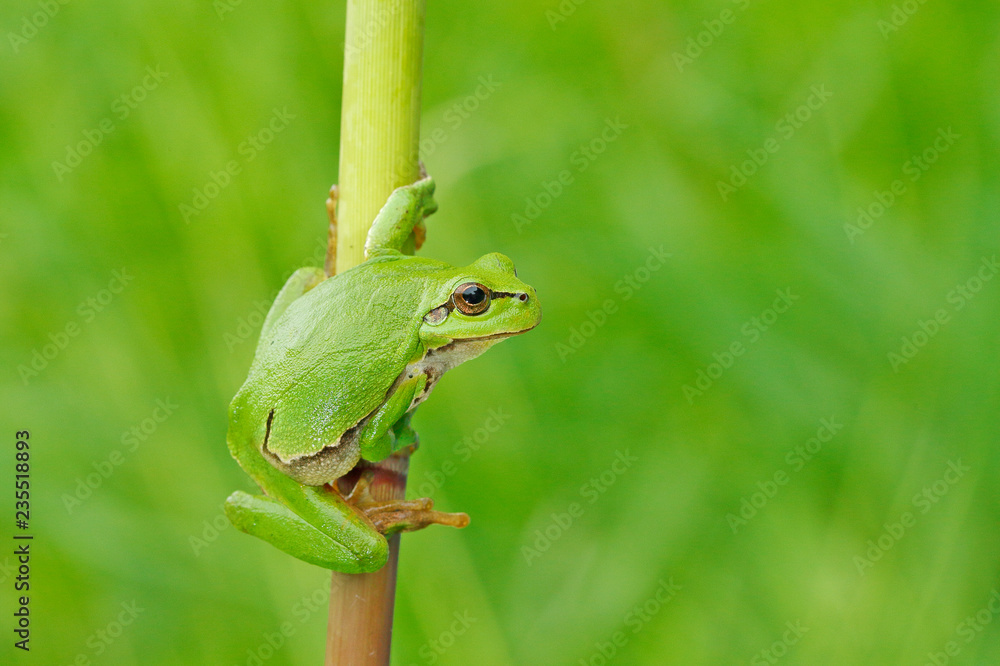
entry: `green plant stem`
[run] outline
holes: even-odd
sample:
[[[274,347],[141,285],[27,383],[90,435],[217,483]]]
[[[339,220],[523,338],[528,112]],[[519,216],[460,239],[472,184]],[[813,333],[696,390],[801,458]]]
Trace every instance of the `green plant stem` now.
[[[348,0],[339,171],[338,244],[336,269],[337,274],[364,261],[364,243],[371,223],[391,192],[398,187],[415,181],[419,173],[418,161],[424,16],[424,0]]]
[[[336,237],[331,244],[331,260],[335,257],[335,272],[340,273],[364,261],[364,245],[370,225],[393,189],[417,180],[425,1],[421,0],[348,0],[346,30]],[[334,573],[332,578],[326,661],[326,665],[389,664],[399,536],[389,538],[389,561],[380,571],[371,574],[349,575]],[[377,466],[371,494],[377,499],[401,499],[405,496],[407,458],[392,458]]]

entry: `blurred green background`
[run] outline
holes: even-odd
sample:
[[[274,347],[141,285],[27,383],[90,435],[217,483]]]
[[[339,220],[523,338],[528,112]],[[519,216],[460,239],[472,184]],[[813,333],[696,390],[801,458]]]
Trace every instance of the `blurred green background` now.
[[[439,184],[440,212],[429,221],[425,255],[461,264],[491,250],[509,254],[543,300],[544,324],[452,372],[414,419],[424,444],[413,460],[409,495],[428,492],[442,509],[468,511],[474,522],[464,531],[435,528],[403,537],[394,640],[394,664],[1000,664],[1000,524],[996,265],[1000,203],[1000,9],[994,2],[786,2],[434,2],[427,12],[423,129],[425,162]],[[326,188],[337,179],[344,3],[313,0],[91,3],[15,0],[0,7],[0,307],[4,484],[12,484],[14,431],[30,428],[33,447],[33,638],[30,656],[11,648],[12,557],[0,554],[5,664],[319,664],[323,655],[329,575],[226,526],[219,505],[231,491],[252,486],[225,449],[226,405],[245,377],[263,310],[292,269],[322,260]],[[275,135],[260,134],[277,110],[291,117]],[[5,489],[3,539],[13,530],[13,500]],[[241,168],[228,182],[218,174],[231,159]],[[200,191],[205,209],[184,216]]]

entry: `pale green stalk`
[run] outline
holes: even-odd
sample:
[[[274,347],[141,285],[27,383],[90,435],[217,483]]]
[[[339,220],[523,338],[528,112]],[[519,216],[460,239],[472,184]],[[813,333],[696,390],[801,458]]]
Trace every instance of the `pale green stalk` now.
[[[424,0],[348,0],[339,173],[338,241],[336,271],[340,273],[364,261],[363,247],[369,226],[393,189],[416,180],[419,173],[418,158],[424,18]]]

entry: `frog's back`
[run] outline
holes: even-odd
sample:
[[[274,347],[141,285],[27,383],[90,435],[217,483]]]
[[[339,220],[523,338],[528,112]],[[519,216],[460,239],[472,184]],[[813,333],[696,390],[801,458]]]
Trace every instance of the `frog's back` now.
[[[325,280],[291,304],[278,320],[267,343],[260,343],[247,381],[233,402],[253,422],[254,440],[286,463],[310,456],[339,441],[341,437],[380,406],[404,366],[420,354],[419,326],[425,299],[422,275],[442,267],[441,263],[408,257],[389,261],[372,261]]]

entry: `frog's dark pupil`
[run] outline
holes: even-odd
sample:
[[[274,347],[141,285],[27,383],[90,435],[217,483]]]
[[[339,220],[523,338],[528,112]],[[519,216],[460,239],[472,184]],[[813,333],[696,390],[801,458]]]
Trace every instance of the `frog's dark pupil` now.
[[[486,296],[485,292],[479,286],[472,286],[465,289],[462,293],[464,300],[470,305],[477,305],[481,303],[485,300]]]

